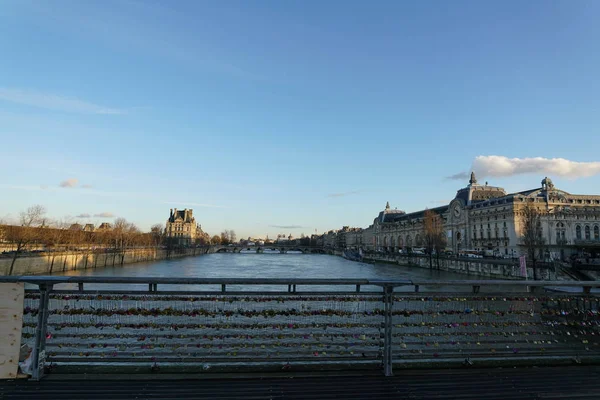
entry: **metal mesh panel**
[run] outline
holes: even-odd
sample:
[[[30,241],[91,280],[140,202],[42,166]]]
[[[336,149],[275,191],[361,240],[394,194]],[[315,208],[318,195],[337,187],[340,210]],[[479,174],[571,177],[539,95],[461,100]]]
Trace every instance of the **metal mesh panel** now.
[[[412,295],[395,298],[393,313],[393,356],[395,362],[419,359],[435,362],[444,359],[460,358],[467,360],[479,358],[502,358],[572,356],[599,354],[599,332],[598,299],[580,296],[545,295],[541,296],[520,295],[502,296],[481,296],[439,295],[424,296]]]
[[[171,365],[208,369],[213,367],[239,364],[261,366],[276,364],[284,368],[292,364],[371,363],[380,363],[382,347],[381,335],[382,309],[381,296],[364,294],[356,295],[326,295],[310,296],[298,294],[282,295],[163,295],[159,294],[105,295],[83,294],[75,292],[50,295],[46,350],[47,362],[54,367],[79,364],[120,366],[135,365],[156,369]],[[23,334],[26,341],[33,338],[37,321],[37,294],[29,293],[26,297],[26,304]]]

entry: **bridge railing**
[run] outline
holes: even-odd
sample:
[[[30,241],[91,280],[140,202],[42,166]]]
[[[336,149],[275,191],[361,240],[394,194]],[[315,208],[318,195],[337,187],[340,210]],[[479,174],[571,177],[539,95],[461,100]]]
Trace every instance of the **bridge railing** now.
[[[0,282],[21,282],[26,286],[22,338],[33,350],[34,380],[49,372],[199,372],[331,369],[373,369],[392,375],[392,368],[445,365],[467,366],[473,364],[514,365],[522,363],[598,362],[599,345],[599,303],[595,294],[600,282],[425,281],[294,279],[199,279],[96,277],[33,277],[0,277]]]

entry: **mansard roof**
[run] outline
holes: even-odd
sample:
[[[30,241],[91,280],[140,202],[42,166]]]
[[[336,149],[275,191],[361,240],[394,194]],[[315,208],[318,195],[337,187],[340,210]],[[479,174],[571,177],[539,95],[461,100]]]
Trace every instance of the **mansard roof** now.
[[[397,220],[400,221],[405,221],[415,219],[419,219],[423,218],[426,211],[432,211],[440,215],[441,215],[447,212],[449,208],[449,205],[445,205],[439,207],[428,209],[418,211],[406,214],[402,216],[403,217]]]
[[[185,223],[191,223],[195,222],[195,220],[193,216],[193,211],[192,209],[188,209],[180,210],[175,209],[174,212],[171,212],[168,222],[176,222],[181,221]]]

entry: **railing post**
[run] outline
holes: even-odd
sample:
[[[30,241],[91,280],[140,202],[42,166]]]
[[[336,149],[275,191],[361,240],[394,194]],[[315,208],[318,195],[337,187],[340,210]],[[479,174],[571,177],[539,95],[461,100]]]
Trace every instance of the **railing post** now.
[[[39,287],[40,293],[40,297],[38,309],[38,321],[35,334],[35,342],[32,351],[32,380],[39,380],[44,376],[45,353],[47,326],[47,322],[49,311],[49,295],[52,289],[52,284],[40,284]]]
[[[387,285],[383,287],[384,291],[384,340],[383,363],[385,376],[393,376],[392,365],[392,318],[393,296],[394,287]]]

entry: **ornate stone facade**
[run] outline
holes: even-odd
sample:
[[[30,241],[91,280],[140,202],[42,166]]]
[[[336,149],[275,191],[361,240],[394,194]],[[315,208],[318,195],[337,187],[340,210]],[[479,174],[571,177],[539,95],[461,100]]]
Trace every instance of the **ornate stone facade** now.
[[[191,209],[177,210],[176,208],[170,210],[170,216],[166,224],[166,230],[165,232],[167,237],[172,237],[177,239],[177,243],[181,245],[189,245],[193,244],[197,236],[197,227],[195,218],[193,216],[193,210]]]
[[[576,195],[557,189],[549,178],[544,178],[541,183],[541,187],[516,193],[507,194],[503,188],[479,184],[473,172],[467,186],[457,191],[455,198],[447,205],[431,209],[443,218],[447,239],[447,249],[456,252],[470,250],[491,252],[496,255],[515,257],[526,253],[521,241],[521,230],[522,210],[528,202],[534,204],[541,215],[542,230],[546,245],[548,257],[564,259],[574,253],[587,252],[597,254],[600,250],[600,195]],[[390,209],[389,203],[369,228],[363,230],[363,242],[367,249],[374,250],[396,251],[403,249],[422,247],[424,210],[410,213]]]

